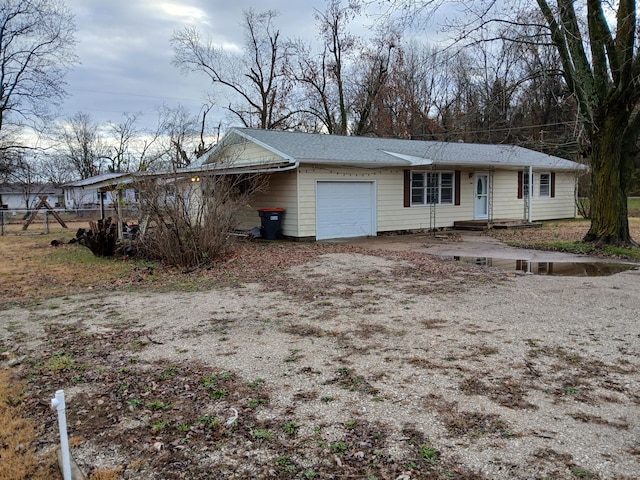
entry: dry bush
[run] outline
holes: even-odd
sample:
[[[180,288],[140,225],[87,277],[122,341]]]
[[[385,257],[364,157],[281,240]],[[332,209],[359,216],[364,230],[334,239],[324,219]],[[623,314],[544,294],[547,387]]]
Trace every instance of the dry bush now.
[[[229,233],[237,228],[241,214],[246,208],[252,196],[266,187],[268,181],[264,175],[255,174],[213,175],[201,178],[185,178],[175,177],[145,182],[137,186],[141,194],[141,212],[143,220],[149,226],[138,242],[144,256],[170,265],[184,267],[195,267],[205,265],[225,254],[232,240]]]
[[[8,370],[2,370],[0,376],[0,480],[49,479],[55,474],[55,458],[53,454],[46,458],[42,458],[36,454],[32,444],[37,438],[38,432],[36,426],[30,421],[24,418],[20,402],[21,385],[13,380]]]

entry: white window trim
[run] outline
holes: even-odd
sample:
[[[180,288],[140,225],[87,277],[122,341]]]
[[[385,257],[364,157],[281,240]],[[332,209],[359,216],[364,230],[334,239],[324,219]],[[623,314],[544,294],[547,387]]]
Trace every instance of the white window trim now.
[[[410,203],[411,207],[419,207],[432,205],[427,200],[426,191],[427,187],[423,185],[422,189],[425,190],[424,197],[424,203],[415,203],[413,200],[413,177],[414,173],[425,175],[434,174],[438,175],[438,183],[437,190],[438,200],[434,205],[451,206],[455,205],[455,198],[456,193],[455,188],[456,186],[455,171],[439,171],[435,172],[420,170],[412,170],[409,181],[410,181],[410,195],[411,201]],[[450,174],[452,183],[451,192],[452,190],[451,201],[446,203],[441,203],[442,193],[442,174]]]
[[[538,175],[538,194],[539,198],[551,198],[551,173],[549,172],[540,172]],[[543,195],[542,188],[543,185],[542,180],[543,175],[546,175],[548,179],[547,186],[547,190],[546,194]]]

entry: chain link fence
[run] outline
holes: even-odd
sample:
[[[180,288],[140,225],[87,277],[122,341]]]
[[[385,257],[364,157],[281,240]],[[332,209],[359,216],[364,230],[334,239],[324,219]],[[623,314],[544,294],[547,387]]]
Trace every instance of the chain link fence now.
[[[34,213],[34,209],[0,209],[0,235],[38,235],[54,233],[71,232],[75,234],[78,228],[87,228],[90,222],[103,218],[103,212],[100,207],[69,210],[57,208],[51,210],[47,209],[40,209]],[[120,218],[128,224],[139,223],[139,211],[135,208],[121,208],[119,213],[115,208],[104,208],[104,217]],[[60,224],[54,213],[64,222],[65,226]],[[33,215],[33,220],[28,221]]]

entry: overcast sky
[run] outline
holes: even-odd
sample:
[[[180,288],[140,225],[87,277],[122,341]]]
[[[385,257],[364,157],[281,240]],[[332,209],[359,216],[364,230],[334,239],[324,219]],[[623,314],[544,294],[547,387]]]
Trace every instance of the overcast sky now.
[[[194,73],[184,76],[171,63],[173,55],[170,45],[170,38],[174,32],[188,26],[195,26],[204,34],[225,45],[242,43],[243,31],[241,26],[243,11],[252,7],[257,11],[274,10],[281,12],[275,23],[283,38],[313,38],[317,36],[314,9],[325,11],[324,0],[131,0],[66,0],[67,5],[75,15],[78,41],[76,51],[81,61],[66,78],[69,96],[63,106],[63,118],[67,118],[80,111],[90,114],[96,122],[121,121],[123,112],[142,113],[145,126],[153,127],[156,122],[155,107],[164,104],[169,106],[182,105],[197,113],[206,98],[206,92],[210,85],[206,78]],[[361,27],[369,21],[364,18],[353,24],[354,28]]]

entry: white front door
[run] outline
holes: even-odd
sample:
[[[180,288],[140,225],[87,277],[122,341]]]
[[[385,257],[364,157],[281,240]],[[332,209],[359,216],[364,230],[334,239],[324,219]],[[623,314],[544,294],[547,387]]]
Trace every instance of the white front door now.
[[[489,198],[488,185],[488,174],[475,174],[474,199],[474,219],[488,219],[488,202]]]

